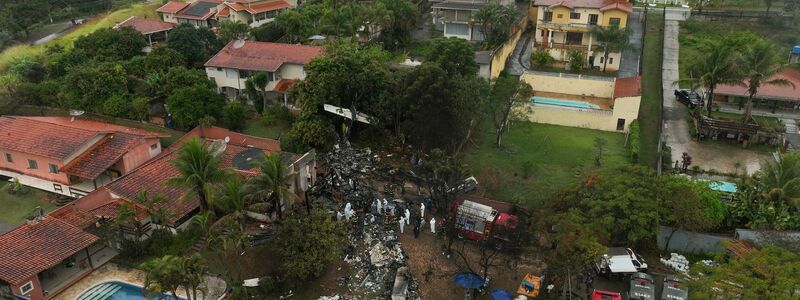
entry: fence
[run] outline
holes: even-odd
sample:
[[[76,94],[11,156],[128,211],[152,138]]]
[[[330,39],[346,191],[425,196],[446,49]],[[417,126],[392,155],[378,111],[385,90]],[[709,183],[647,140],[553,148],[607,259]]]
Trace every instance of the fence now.
[[[657,155],[658,159],[656,168],[659,175],[662,173],[663,150],[665,139],[663,132],[664,123],[663,116],[665,100],[664,97],[663,74],[663,63],[665,54],[666,32],[666,7],[664,7],[662,11],[662,22],[660,32],[662,36],[662,43],[660,60],[661,68],[659,68],[660,75],[659,77],[662,82],[659,86],[659,94],[661,106],[659,112],[658,117],[660,121],[659,123],[658,136],[659,136],[657,148]]]
[[[512,27],[510,37],[503,45],[493,50],[490,65],[490,77],[492,80],[498,77],[505,68],[509,56],[513,54],[517,44],[528,22],[528,17],[520,18],[519,22]]]
[[[791,15],[782,13],[777,11],[772,11],[768,13],[765,11],[749,11],[741,10],[737,11],[727,10],[692,10],[691,14],[694,16],[699,16],[710,20],[729,19],[736,19],[738,20],[749,19],[753,21],[766,17],[787,18],[791,18]]]

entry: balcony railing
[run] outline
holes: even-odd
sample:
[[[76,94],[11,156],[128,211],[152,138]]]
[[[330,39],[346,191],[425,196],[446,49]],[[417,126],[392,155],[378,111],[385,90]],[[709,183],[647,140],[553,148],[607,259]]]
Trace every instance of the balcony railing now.
[[[558,23],[550,21],[539,19],[538,25],[543,27],[550,28],[557,28],[563,30],[569,30],[571,29],[576,30],[587,31],[594,27],[598,25],[585,24],[583,23]]]
[[[537,50],[548,49],[565,49],[569,50],[574,49],[579,50],[588,51],[588,45],[575,44],[565,43],[558,43],[555,42],[551,43],[537,43],[535,47]]]

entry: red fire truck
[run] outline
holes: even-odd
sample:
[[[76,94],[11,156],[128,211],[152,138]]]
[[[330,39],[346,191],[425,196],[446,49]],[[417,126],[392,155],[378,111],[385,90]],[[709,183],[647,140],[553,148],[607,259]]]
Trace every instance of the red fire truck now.
[[[511,204],[484,198],[472,195],[459,195],[454,199],[451,209],[451,215],[455,229],[461,237],[476,241],[491,239],[497,247],[501,247],[504,243],[509,241],[511,235],[517,227],[518,222],[518,218],[512,211],[517,211]]]

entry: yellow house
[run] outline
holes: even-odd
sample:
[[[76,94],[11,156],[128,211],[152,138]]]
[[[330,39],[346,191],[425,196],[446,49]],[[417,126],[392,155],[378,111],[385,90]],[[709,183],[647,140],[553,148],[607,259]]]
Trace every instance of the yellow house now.
[[[627,0],[532,0],[529,11],[536,24],[535,37],[535,47],[540,50],[547,50],[557,61],[566,61],[570,50],[581,50],[585,55],[589,66],[602,68],[605,64],[607,71],[614,71],[618,70],[621,58],[621,52],[610,53],[607,62],[602,52],[592,51],[598,43],[591,33],[591,29],[596,26],[625,28],[629,17],[632,12],[632,4]]]

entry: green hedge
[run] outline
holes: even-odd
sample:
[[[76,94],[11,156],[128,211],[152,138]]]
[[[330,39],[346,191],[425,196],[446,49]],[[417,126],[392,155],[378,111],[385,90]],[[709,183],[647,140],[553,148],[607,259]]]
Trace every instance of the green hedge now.
[[[631,160],[635,163],[638,162],[640,149],[640,130],[638,120],[634,120],[629,126],[630,130],[627,143],[627,147],[630,153]]]

